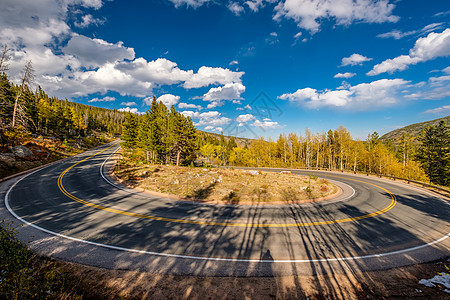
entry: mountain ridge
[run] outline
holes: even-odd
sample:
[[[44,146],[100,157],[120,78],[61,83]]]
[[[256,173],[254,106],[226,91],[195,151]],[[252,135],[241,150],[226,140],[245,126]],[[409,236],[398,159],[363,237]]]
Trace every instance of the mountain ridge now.
[[[437,125],[440,121],[444,121],[448,125],[450,125],[450,115],[445,117],[444,117],[423,122],[411,124],[391,131],[383,135],[380,139],[383,141],[390,140],[393,142],[399,141],[404,133],[408,134],[412,137],[416,137],[420,135],[422,131],[427,127]]]

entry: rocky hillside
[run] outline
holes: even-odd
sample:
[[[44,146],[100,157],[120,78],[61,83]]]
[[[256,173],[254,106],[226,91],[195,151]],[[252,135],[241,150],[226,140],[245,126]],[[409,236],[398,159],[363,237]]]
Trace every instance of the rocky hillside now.
[[[444,121],[448,125],[450,125],[450,116],[432,120],[424,122],[412,124],[392,131],[387,133],[381,137],[381,140],[386,141],[386,140],[390,140],[394,143],[398,142],[401,138],[404,133],[408,134],[412,137],[416,137],[420,135],[423,129],[428,128],[426,127],[437,125],[440,121]]]

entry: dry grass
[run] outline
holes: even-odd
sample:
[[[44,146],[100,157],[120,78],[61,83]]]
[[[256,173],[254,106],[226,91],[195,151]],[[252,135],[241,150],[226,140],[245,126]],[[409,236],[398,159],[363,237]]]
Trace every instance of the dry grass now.
[[[156,165],[127,165],[122,162],[116,166],[115,174],[127,184],[152,191],[174,195],[184,198],[199,201],[234,203],[275,202],[310,202],[337,193],[338,188],[326,180],[311,176],[304,176],[287,173],[264,172],[253,170],[241,170],[217,168],[210,169]]]

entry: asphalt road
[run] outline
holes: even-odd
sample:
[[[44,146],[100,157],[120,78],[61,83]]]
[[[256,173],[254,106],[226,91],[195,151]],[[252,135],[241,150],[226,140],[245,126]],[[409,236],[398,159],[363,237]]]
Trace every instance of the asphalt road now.
[[[431,261],[449,256],[449,240],[450,225],[449,202],[424,190],[393,182],[370,177],[331,172],[292,171],[299,174],[313,174],[331,180],[343,188],[344,192],[339,198],[310,205],[287,204],[283,205],[211,205],[160,198],[123,187],[109,178],[106,171],[111,162],[108,158],[118,148],[118,144],[109,144],[39,170],[24,177],[0,185],[0,190],[5,196],[5,206],[0,208],[0,219],[12,219],[17,216],[25,225],[20,231],[20,237],[39,253],[60,259],[107,268],[135,270],[175,274],[225,276],[263,276],[297,274],[306,274],[383,269]]]

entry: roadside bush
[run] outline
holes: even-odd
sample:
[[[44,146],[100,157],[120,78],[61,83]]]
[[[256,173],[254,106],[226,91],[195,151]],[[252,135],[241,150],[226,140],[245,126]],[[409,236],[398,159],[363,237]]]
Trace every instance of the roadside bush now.
[[[34,254],[23,245],[17,238],[17,230],[13,227],[11,223],[5,223],[5,221],[0,221],[0,299],[81,299],[81,297],[72,292],[69,292],[66,283],[65,277],[57,268],[54,262],[40,262]]]

